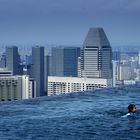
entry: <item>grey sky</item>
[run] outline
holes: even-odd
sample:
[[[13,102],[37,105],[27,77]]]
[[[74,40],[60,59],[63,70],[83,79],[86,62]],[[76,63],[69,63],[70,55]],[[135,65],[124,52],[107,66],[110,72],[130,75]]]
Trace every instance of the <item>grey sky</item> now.
[[[72,45],[77,44],[82,44],[87,33],[89,28],[98,26],[103,27],[112,45],[121,44],[140,44],[140,0],[0,0],[0,44],[45,44],[49,43],[61,45],[62,44]]]

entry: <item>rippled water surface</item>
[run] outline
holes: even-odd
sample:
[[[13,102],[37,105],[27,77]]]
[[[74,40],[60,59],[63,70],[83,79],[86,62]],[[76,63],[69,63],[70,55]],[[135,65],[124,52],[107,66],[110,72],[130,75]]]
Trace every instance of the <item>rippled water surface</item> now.
[[[140,110],[140,86],[130,86],[126,87],[111,89],[105,89],[92,92],[89,92],[73,94],[57,96],[49,97],[43,97],[35,99],[12,102],[6,102],[0,103],[0,140],[62,140],[124,140],[131,140],[140,139],[140,117],[135,121],[130,121],[125,118],[120,117],[127,113],[127,106],[131,103],[135,103]]]

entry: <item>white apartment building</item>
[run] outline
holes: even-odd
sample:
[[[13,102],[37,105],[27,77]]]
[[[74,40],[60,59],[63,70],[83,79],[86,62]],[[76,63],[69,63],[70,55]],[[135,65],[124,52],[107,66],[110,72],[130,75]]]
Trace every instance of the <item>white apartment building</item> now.
[[[30,87],[29,76],[25,75],[21,76],[0,76],[0,101],[10,101],[14,100],[27,99],[32,98],[32,94],[29,89],[30,89]]]
[[[83,91],[87,91],[97,89],[103,88],[112,87],[112,79],[108,79],[94,78],[88,78],[72,77],[60,77],[52,76],[48,76],[48,96],[53,95],[64,93],[78,92]]]

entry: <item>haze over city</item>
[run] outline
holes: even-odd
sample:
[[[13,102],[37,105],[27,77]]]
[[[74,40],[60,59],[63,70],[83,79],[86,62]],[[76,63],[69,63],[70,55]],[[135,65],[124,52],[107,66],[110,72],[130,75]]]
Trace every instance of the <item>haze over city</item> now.
[[[140,139],[139,131],[140,129],[140,115],[139,111],[140,105],[140,23],[140,0],[0,0],[0,119],[0,140],[52,140],[56,139],[71,140],[92,140],[90,139],[100,140],[104,139],[111,140],[131,140]]]
[[[36,44],[43,45],[47,44],[70,45],[81,45],[86,35],[87,31],[90,27],[103,27],[112,45],[140,45],[140,33],[139,29],[140,21],[139,15],[140,11],[140,0],[105,0],[107,1],[101,0],[96,1],[92,0],[57,0],[11,0],[13,1],[5,0],[0,0],[0,45],[32,45]]]

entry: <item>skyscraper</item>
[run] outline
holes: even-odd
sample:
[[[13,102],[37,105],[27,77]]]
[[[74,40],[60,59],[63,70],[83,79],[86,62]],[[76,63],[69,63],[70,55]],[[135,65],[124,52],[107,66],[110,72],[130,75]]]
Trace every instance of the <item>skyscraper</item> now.
[[[31,72],[31,76],[30,74],[31,78],[33,78],[36,82],[36,95],[37,97],[46,95],[44,93],[44,47],[36,46],[32,48],[32,63]]]
[[[50,73],[50,66],[51,68],[50,64],[50,60],[51,56],[47,55],[44,57],[44,90],[46,95],[47,95],[48,89],[48,76]]]
[[[112,78],[112,50],[109,42],[107,38],[103,29],[101,28],[90,28],[85,40],[83,44],[83,47],[81,53],[81,65],[82,77],[97,78],[108,78],[106,79]]]
[[[54,47],[56,48],[52,48],[52,59],[51,57],[52,61],[51,59],[52,66],[51,64],[52,74],[50,75],[57,76],[70,76],[75,77],[77,76],[78,62],[78,58],[80,55],[80,48],[78,47]]]
[[[20,66],[20,57],[18,53],[18,47],[14,46],[10,47],[7,47],[6,50],[6,67],[13,72],[13,75],[22,75],[22,70],[23,72],[22,68],[23,68],[21,64]]]

